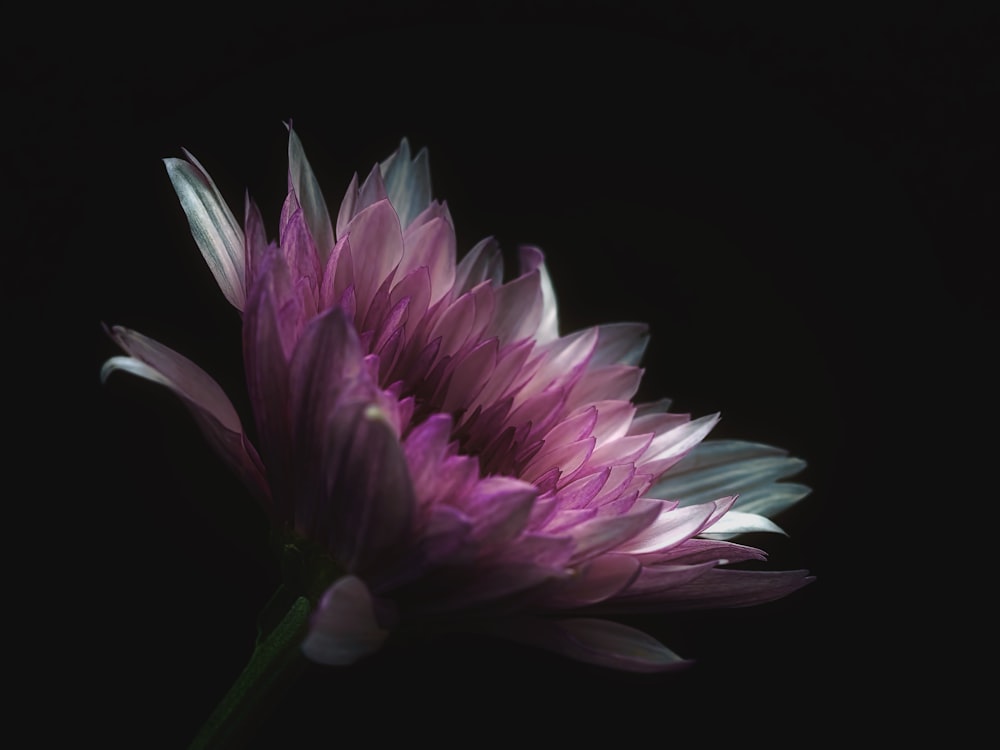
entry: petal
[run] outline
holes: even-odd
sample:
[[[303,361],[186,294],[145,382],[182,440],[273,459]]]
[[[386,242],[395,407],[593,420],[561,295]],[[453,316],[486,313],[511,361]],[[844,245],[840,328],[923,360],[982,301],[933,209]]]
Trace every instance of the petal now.
[[[168,158],[163,160],[172,184],[187,218],[191,232],[202,254],[226,299],[239,310],[243,309],[246,297],[245,271],[246,267],[243,232],[210,176],[190,153],[185,151],[186,159]]]
[[[296,133],[288,122],[289,137],[288,150],[289,189],[293,191],[297,200],[303,211],[306,223],[318,253],[320,264],[325,263],[334,245],[334,232],[328,208],[317,180],[306,156],[300,140]]]
[[[683,611],[723,607],[739,607],[760,604],[779,599],[805,586],[815,579],[804,570],[771,571],[713,568],[693,581],[670,589],[670,600],[660,601],[648,606],[646,611]]]
[[[764,516],[756,514],[731,510],[723,516],[708,526],[702,533],[713,538],[725,539],[733,535],[755,532],[785,533],[778,525]]]
[[[405,232],[403,237],[404,245],[404,252],[396,277],[400,277],[415,269],[426,266],[430,275],[431,287],[431,305],[442,298],[452,287],[455,275],[456,240],[454,228],[447,216],[438,216]]]
[[[719,421],[719,414],[715,413],[673,427],[655,437],[638,465],[639,470],[657,476],[678,462],[707,436]]]
[[[618,547],[634,537],[652,524],[664,508],[659,502],[646,500],[637,501],[632,512],[623,515],[596,517],[578,524],[569,530],[577,544],[574,561],[578,562]]]
[[[130,356],[112,357],[103,364],[100,377],[104,382],[114,371],[123,371],[167,387],[182,399],[191,412],[205,437],[220,456],[224,459],[259,500],[266,502],[270,494],[261,463],[256,451],[245,435],[240,421],[232,404],[218,383],[194,363],[173,350],[137,332],[116,326],[112,331],[113,338]]]
[[[416,503],[405,457],[393,427],[381,409],[372,404],[353,404],[328,417],[326,444],[319,463],[323,488],[320,521],[326,525],[324,537],[335,559],[352,572],[383,572],[396,561],[394,550],[405,540],[412,523]]]
[[[620,545],[616,550],[635,554],[665,550],[678,544],[702,531],[718,510],[716,503],[706,503],[698,506],[691,506],[662,511],[655,520],[641,531]]]
[[[456,267],[453,296],[457,297],[488,281],[490,286],[499,286],[502,280],[503,272],[503,260],[500,247],[495,238],[488,237],[476,244],[459,262]]]
[[[398,218],[388,200],[380,200],[360,211],[351,221],[347,228],[354,265],[354,279],[358,304],[358,312],[362,319],[367,313],[368,307],[378,289],[401,260],[403,253],[403,240]]]
[[[398,149],[380,164],[381,173],[389,199],[399,216],[400,224],[404,229],[421,213],[427,208],[431,200],[431,179],[428,152],[424,147],[411,160],[408,140],[403,138]]]
[[[646,324],[636,323],[618,323],[599,326],[599,340],[591,361],[592,367],[618,364],[636,366],[640,363],[649,342],[649,329]]]
[[[177,352],[162,344],[135,331],[115,325],[110,332],[118,345],[133,358],[149,366],[153,372],[148,374],[133,370],[133,374],[139,374],[169,387],[197,408],[211,415],[225,428],[235,432],[241,432],[240,420],[228,397],[215,380],[193,362]],[[114,368],[106,364],[102,374],[104,380]],[[126,369],[124,363],[116,362],[117,369]]]
[[[506,477],[494,476],[482,479],[464,501],[463,509],[473,520],[472,536],[478,544],[487,547],[508,543],[524,529],[538,493],[537,489],[529,483]]]
[[[625,611],[617,607],[618,603],[630,603],[661,600],[670,589],[692,581],[725,561],[714,559],[696,564],[674,564],[646,565],[625,592],[608,603],[607,611]]]
[[[542,298],[542,309],[541,318],[534,338],[540,343],[547,343],[559,338],[558,313],[554,287],[545,265],[543,253],[535,247],[524,247],[520,249],[521,273],[528,273],[537,269],[539,273]]]
[[[807,466],[803,460],[789,456],[783,449],[763,444],[736,440],[707,440],[693,448],[689,454],[669,470],[649,494],[677,500],[683,505],[698,504],[727,494],[739,494],[735,509],[771,517],[808,494],[810,489],[801,485],[780,484],[778,480],[795,475]]]
[[[641,673],[659,672],[681,668],[690,664],[648,634],[620,623],[592,618],[553,620],[538,618],[520,618],[490,625],[488,632],[517,642],[542,648],[579,661],[603,667]]]
[[[377,621],[371,594],[363,581],[351,574],[340,578],[326,590],[312,616],[308,632],[301,647],[306,657],[315,662],[327,665],[348,665],[356,662],[363,657],[379,650],[388,635],[388,631],[380,627]]]
[[[562,609],[580,607],[595,604],[611,598],[623,591],[635,580],[641,569],[641,565],[635,557],[630,555],[606,554],[585,563],[578,568],[570,578],[557,582],[554,593],[546,597],[544,605]]]

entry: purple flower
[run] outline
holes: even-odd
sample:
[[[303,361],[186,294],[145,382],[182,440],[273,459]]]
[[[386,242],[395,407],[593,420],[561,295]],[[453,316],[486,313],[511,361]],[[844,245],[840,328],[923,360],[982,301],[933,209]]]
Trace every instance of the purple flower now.
[[[488,237],[458,259],[454,227],[447,204],[433,200],[426,150],[412,156],[406,139],[360,183],[356,174],[332,217],[296,133],[290,129],[288,184],[276,241],[268,241],[259,208],[248,197],[241,225],[194,156],[164,161],[197,243],[227,300],[242,312],[244,364],[253,416],[253,443],[228,397],[209,375],[175,351],[132,330],[116,327],[111,334],[126,354],[108,359],[101,377],[121,369],[169,387],[186,403],[209,441],[244,481],[287,542],[303,552],[308,573],[301,584],[314,606],[302,650],[312,661],[345,665],[379,649],[390,633],[445,627],[472,629],[551,649],[586,662],[634,671],[667,670],[685,662],[654,638],[607,616],[751,605],[781,598],[812,580],[804,571],[771,571],[737,564],[766,559],[762,551],[730,540],[743,532],[782,532],[770,518],[807,495],[808,487],[782,481],[802,470],[804,462],[770,446],[742,441],[705,439],[720,417],[672,413],[668,401],[634,403],[648,331],[641,323],[618,323],[561,334],[553,286],[538,248],[521,248],[519,275],[505,281],[499,246]]]

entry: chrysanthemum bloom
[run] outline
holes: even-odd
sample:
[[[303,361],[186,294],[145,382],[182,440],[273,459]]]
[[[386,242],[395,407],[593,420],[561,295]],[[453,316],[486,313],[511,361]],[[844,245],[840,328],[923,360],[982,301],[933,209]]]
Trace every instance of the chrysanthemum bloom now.
[[[378,650],[390,634],[438,627],[469,628],[548,648],[586,662],[634,671],[665,670],[684,661],[650,635],[605,617],[760,604],[784,596],[811,580],[805,571],[765,571],[737,563],[766,559],[763,551],[730,541],[741,532],[781,530],[769,518],[807,495],[807,487],[784,481],[805,464],[774,447],[744,441],[704,440],[719,418],[672,413],[667,402],[635,403],[648,327],[620,322],[561,335],[552,283],[538,248],[522,247],[517,278],[504,280],[500,248],[485,238],[458,260],[453,221],[446,204],[432,199],[426,150],[412,157],[407,140],[360,183],[356,174],[332,217],[296,134],[290,130],[288,184],[276,241],[268,242],[259,208],[247,197],[242,227],[196,158],[164,160],[198,245],[227,300],[242,312],[244,363],[255,428],[253,444],[227,395],[211,377],[182,355],[132,330],[116,327],[111,334],[127,355],[108,360],[102,376],[121,369],[165,385],[184,400],[215,449],[237,471],[289,545],[302,553],[306,573],[298,582],[312,609],[301,650],[315,662],[344,665]]]

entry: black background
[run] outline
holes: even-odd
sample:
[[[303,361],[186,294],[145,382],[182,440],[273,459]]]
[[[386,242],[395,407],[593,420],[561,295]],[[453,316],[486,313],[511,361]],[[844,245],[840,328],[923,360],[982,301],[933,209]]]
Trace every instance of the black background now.
[[[470,744],[496,738],[673,742],[677,732],[791,745],[928,725],[948,713],[921,714],[912,701],[959,693],[967,638],[944,637],[943,622],[973,631],[978,620],[948,564],[973,569],[979,544],[948,554],[945,546],[972,533],[983,505],[962,480],[990,447],[966,427],[981,410],[996,328],[997,152],[995,19],[982,11],[822,5],[810,11],[721,3],[645,6],[514,2],[446,9],[371,7],[368,11],[286,9],[207,20],[193,11],[24,18],[4,52],[10,72],[4,173],[8,183],[8,376],[10,427],[15,580],[33,594],[23,624],[42,644],[29,652],[23,693],[48,716],[35,731],[63,730],[51,716],[78,716],[75,732],[107,746],[183,747],[244,664],[254,641],[254,619],[278,580],[264,549],[267,528],[172,395],[123,375],[101,387],[96,373],[114,349],[100,324],[131,326],[188,355],[219,380],[244,415],[237,314],[221,296],[191,239],[160,160],[188,148],[207,167],[234,209],[249,189],[274,234],[285,183],[286,121],[292,118],[330,203],[336,207],[353,172],[364,174],[404,137],[430,151],[435,196],[448,200],[463,251],[485,235],[544,248],[559,299],[564,332],[603,322],[644,319],[653,327],[641,397],[671,396],[680,411],[724,414],[715,434],[778,444],[806,459],[812,495],[779,519],[791,537],[760,539],[776,567],[809,567],[818,581],[784,601],[751,609],[636,621],[698,664],[680,675],[637,676],[612,673],[470,637],[384,652],[349,670],[311,669],[263,723],[258,747],[345,746],[347,736]]]

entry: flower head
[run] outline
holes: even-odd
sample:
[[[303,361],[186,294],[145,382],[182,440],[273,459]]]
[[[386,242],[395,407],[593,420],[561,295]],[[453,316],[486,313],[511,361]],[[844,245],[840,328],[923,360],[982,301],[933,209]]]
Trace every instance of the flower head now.
[[[164,162],[198,245],[227,300],[241,312],[245,373],[253,415],[253,440],[220,385],[184,356],[132,330],[116,327],[111,333],[125,353],[107,361],[101,374],[124,370],[170,387],[188,406],[212,445],[239,475],[286,540],[307,553],[311,573],[302,585],[315,605],[302,651],[317,663],[348,664],[378,649],[391,632],[436,627],[477,628],[589,662],[638,672],[669,669],[684,661],[650,636],[606,616],[757,604],[784,596],[812,580],[805,572],[752,569],[737,563],[766,559],[762,551],[731,540],[744,531],[781,532],[770,518],[809,493],[803,485],[783,481],[805,465],[778,448],[750,442],[706,439],[719,415],[696,417],[669,411],[669,402],[635,403],[648,331],[641,323],[617,323],[561,334],[553,285],[539,249],[522,247],[518,274],[506,280],[499,245],[488,237],[459,258],[448,204],[433,199],[426,150],[413,155],[406,140],[360,182],[356,174],[332,216],[296,133],[289,128],[288,187],[275,240],[269,242],[258,206],[249,197],[240,223],[194,156]]]

